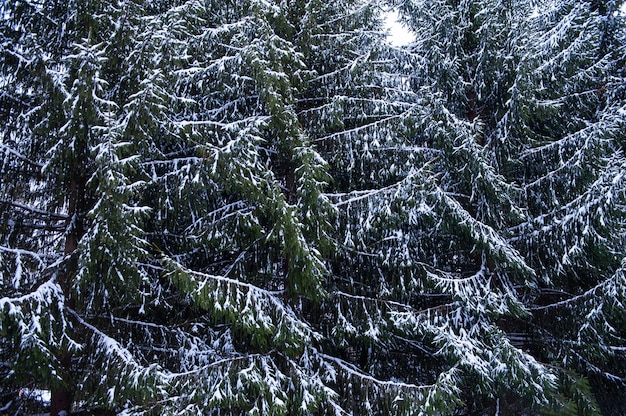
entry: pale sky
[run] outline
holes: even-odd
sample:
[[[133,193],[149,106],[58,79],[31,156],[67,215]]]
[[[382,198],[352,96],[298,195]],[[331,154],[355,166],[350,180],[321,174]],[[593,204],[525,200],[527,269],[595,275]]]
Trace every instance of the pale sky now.
[[[393,10],[388,12],[385,20],[384,28],[389,32],[388,36],[389,42],[395,46],[401,46],[406,45],[410,43],[414,40],[414,35],[404,26],[398,22],[398,11]]]

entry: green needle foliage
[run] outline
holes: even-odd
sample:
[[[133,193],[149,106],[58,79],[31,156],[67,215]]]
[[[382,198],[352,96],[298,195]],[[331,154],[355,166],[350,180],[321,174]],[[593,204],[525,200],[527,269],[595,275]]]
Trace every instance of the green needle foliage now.
[[[404,0],[381,2],[366,0],[114,0],[3,0],[0,11],[0,407],[24,413],[20,391],[51,391],[50,415],[75,412],[129,415],[343,415],[622,414],[625,379],[626,158],[622,155],[626,128],[626,27],[617,1]],[[381,27],[385,9],[393,7],[416,38],[407,47],[391,47]]]

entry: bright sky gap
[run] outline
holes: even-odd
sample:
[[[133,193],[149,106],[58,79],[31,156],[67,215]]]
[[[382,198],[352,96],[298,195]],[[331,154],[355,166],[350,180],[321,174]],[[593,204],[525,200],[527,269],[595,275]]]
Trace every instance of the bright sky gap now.
[[[395,10],[391,10],[385,14],[384,28],[388,33],[388,39],[391,44],[395,46],[404,46],[409,44],[415,40],[415,36],[405,25],[400,22],[399,13]]]

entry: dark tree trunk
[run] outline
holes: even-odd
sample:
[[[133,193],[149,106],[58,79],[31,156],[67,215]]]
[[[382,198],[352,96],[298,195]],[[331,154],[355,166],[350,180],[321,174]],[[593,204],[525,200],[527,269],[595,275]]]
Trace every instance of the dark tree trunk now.
[[[54,389],[51,392],[51,399],[50,416],[58,416],[61,411],[66,411],[69,416],[73,400],[73,395],[71,390],[67,387],[60,388]],[[67,355],[69,359],[66,363],[61,360],[62,365],[70,365],[71,357],[68,353]]]
[[[291,162],[286,163],[286,169],[284,181],[285,181],[285,199],[288,204],[293,204],[296,199],[296,193],[295,170],[293,167]],[[284,256],[284,273],[285,279],[289,280],[291,273],[291,254],[285,249]],[[288,280],[286,283],[286,291],[287,297],[293,300],[297,298],[296,294],[291,291],[292,287]]]
[[[80,175],[75,175],[70,181],[68,188],[68,216],[65,223],[66,233],[64,252],[66,260],[59,282],[65,296],[65,307],[74,310],[76,305],[71,289],[77,266],[77,260],[73,255],[77,249],[79,241],[83,233],[83,227],[82,214],[84,206],[84,181]],[[72,354],[68,351],[61,351],[58,355],[59,371],[63,380],[63,384],[51,390],[51,399],[50,416],[58,416],[63,411],[70,415],[74,397],[72,377]]]

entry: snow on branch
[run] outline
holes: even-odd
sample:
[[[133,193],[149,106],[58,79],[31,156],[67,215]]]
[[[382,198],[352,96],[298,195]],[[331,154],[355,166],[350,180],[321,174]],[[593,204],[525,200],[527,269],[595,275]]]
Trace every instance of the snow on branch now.
[[[36,215],[53,220],[61,221],[62,220],[67,220],[68,216],[65,214],[57,213],[48,211],[16,201],[5,199],[0,199],[0,204],[4,204],[9,205],[15,208],[30,212],[32,214]]]
[[[26,365],[42,366],[50,366],[54,360],[54,350],[67,342],[67,349],[78,349],[79,345],[74,343],[65,332],[68,325],[64,312],[64,296],[62,290],[52,277],[41,284],[32,292],[16,297],[0,297],[0,332],[10,336],[14,332],[18,350],[18,355],[26,351],[36,351],[34,354],[35,360],[24,364]]]
[[[457,220],[459,225],[466,227],[471,234],[473,239],[488,250],[491,254],[511,267],[532,276],[535,274],[534,270],[527,265],[525,260],[521,254],[512,246],[495,230],[489,226],[475,219],[462,207],[460,203],[450,196],[438,186],[434,190],[433,195],[439,203],[442,203]]]
[[[39,169],[43,168],[44,165],[38,162],[33,160],[4,144],[0,144],[0,152],[3,152],[7,155],[11,155],[22,161]]]
[[[13,254],[17,257],[26,256],[35,259],[39,267],[45,266],[45,262],[42,258],[42,254],[27,250],[23,249],[18,249],[0,246],[0,251]]]
[[[432,388],[432,385],[419,385],[390,380],[380,380],[363,372],[355,366],[347,362],[336,357],[324,354],[320,354],[324,359],[335,364],[343,371],[350,376],[354,376],[366,382],[379,386],[384,386],[395,387],[399,389],[416,390],[422,390]]]
[[[548,256],[559,258],[558,271],[562,271],[564,266],[571,266],[578,261],[587,262],[590,247],[601,247],[608,250],[619,250],[619,230],[623,229],[618,220],[620,209],[626,199],[626,163],[620,153],[616,154],[608,163],[601,174],[582,192],[566,204],[563,204],[510,230],[518,237],[511,239],[512,242],[524,242],[527,246],[547,250]]]
[[[461,403],[459,396],[461,392],[457,385],[458,372],[455,367],[440,374],[435,383],[423,385],[403,382],[398,380],[381,380],[362,371],[357,367],[339,358],[324,354],[320,354],[321,358],[334,365],[342,375],[343,380],[339,385],[339,389],[347,389],[349,394],[360,396],[360,405],[372,412],[373,407],[388,414],[430,414],[434,409],[439,414],[445,414],[453,412]]]
[[[245,409],[246,414],[256,415],[279,414],[309,414],[318,409],[323,402],[328,401],[332,404],[336,393],[324,385],[321,373],[327,372],[322,359],[313,351],[309,352],[306,348],[298,359],[293,359],[275,350],[271,350],[265,354],[257,353],[240,354],[216,360],[201,366],[196,366],[188,371],[169,374],[170,396],[159,402],[166,408],[178,413],[181,408],[192,409],[192,413],[204,413],[208,410]]]
[[[614,273],[611,277],[601,282],[585,292],[579,295],[557,302],[541,306],[537,306],[530,308],[530,312],[537,311],[543,311],[556,308],[569,308],[581,302],[590,301],[594,301],[604,299],[609,299],[613,302],[623,306],[626,304],[626,276],[623,267]]]
[[[65,308],[66,312],[70,315],[83,327],[91,332],[91,337],[95,344],[96,354],[101,355],[106,363],[105,367],[108,371],[103,374],[102,385],[108,387],[107,393],[109,402],[123,402],[128,399],[140,401],[153,400],[157,397],[164,395],[169,380],[168,375],[158,364],[151,364],[147,367],[139,363],[131,351],[125,347],[117,340],[109,336],[95,326],[87,322],[76,312],[69,308]]]
[[[31,307],[37,304],[36,309],[44,307],[49,307],[53,305],[57,305],[64,300],[63,293],[59,285],[56,283],[54,278],[51,278],[40,285],[33,292],[13,298],[9,297],[4,297],[0,298],[0,309],[2,312],[10,317],[18,317],[22,316],[22,307],[28,305]]]
[[[250,333],[254,341],[265,347],[272,345],[277,348],[298,350],[313,340],[322,337],[306,323],[298,318],[293,310],[279,298],[284,292],[272,292],[259,288],[254,285],[225,277],[203,273],[187,269],[171,258],[164,257],[163,261],[167,274],[178,287],[191,298],[192,302],[200,308],[212,311],[215,315]]]
[[[318,143],[336,139],[348,136],[348,137],[363,133],[365,131],[376,128],[389,123],[395,120],[404,120],[414,112],[414,106],[400,114],[394,114],[372,122],[363,124],[353,128],[333,133],[323,137],[316,138],[314,142]]]
[[[413,170],[407,175],[399,181],[389,185],[380,188],[365,190],[354,191],[346,193],[328,193],[324,194],[327,198],[339,200],[333,203],[333,207],[338,207],[351,204],[362,200],[376,198],[382,198],[391,193],[391,199],[395,198],[402,194],[405,189],[409,192],[422,191],[416,184],[418,179],[422,179],[430,167],[428,163],[417,170]]]
[[[548,152],[559,155],[560,162],[557,168],[548,172],[531,182],[524,184],[524,189],[530,189],[543,186],[547,183],[555,181],[564,176],[564,172],[575,169],[588,162],[593,153],[596,152],[599,146],[605,146],[610,143],[604,136],[607,127],[603,121],[597,123],[589,124],[582,128],[565,136],[559,140],[548,143],[538,147],[534,147],[529,149],[521,155],[521,159],[533,164],[534,159],[551,157]],[[569,150],[573,153],[563,161],[564,153]]]

